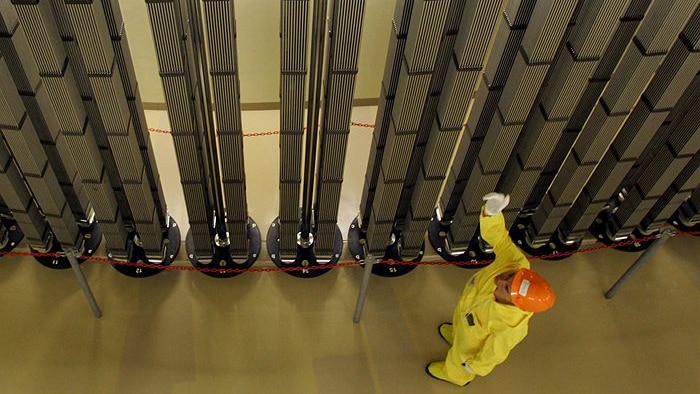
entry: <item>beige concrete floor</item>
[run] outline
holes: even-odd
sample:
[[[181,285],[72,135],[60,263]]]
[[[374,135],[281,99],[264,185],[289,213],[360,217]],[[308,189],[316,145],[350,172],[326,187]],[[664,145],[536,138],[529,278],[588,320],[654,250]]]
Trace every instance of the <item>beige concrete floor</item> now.
[[[686,236],[670,239],[611,301],[602,295],[639,254],[610,250],[581,254],[557,262],[535,261],[532,266],[550,280],[559,296],[555,308],[532,319],[529,335],[493,373],[464,389],[431,379],[423,371],[425,363],[444,357],[448,348],[437,334],[437,324],[450,318],[460,291],[473,271],[451,266],[422,266],[397,279],[372,276],[365,310],[359,325],[352,320],[362,272],[360,268],[340,268],[314,279],[299,279],[283,273],[250,273],[227,279],[216,279],[194,272],[169,271],[143,280],[126,277],[104,263],[89,261],[81,265],[103,312],[103,318],[94,318],[71,271],[49,270],[28,257],[6,256],[0,258],[0,328],[0,385],[3,393],[422,393],[700,393],[700,269],[696,261],[700,248],[699,238]],[[264,234],[277,213],[277,137],[245,137],[250,215],[259,223]],[[343,235],[357,212],[372,129],[352,129],[339,223]],[[151,134],[171,215],[186,229],[187,222],[170,140],[166,134]],[[246,132],[275,130],[279,121],[275,113],[244,113]],[[374,108],[357,108],[353,121],[374,123]],[[167,128],[167,119],[163,113],[148,112],[150,127]],[[265,254],[255,266],[272,266]],[[188,265],[182,250],[176,265]]]

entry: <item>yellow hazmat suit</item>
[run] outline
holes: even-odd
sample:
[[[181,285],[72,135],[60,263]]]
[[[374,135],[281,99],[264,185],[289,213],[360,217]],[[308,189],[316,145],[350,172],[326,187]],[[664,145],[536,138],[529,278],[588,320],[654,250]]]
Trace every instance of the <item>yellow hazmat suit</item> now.
[[[515,306],[496,302],[494,294],[496,287],[495,277],[500,274],[530,267],[529,261],[511,240],[505,225],[503,214],[484,216],[483,211],[480,220],[480,230],[482,238],[494,247],[495,262],[479,270],[467,283],[453,315],[453,344],[448,352],[445,364],[445,373],[450,380],[459,385],[464,385],[474,379],[475,375],[484,376],[491,372],[494,367],[504,361],[512,348],[525,338],[528,328],[528,322],[533,313],[522,310]]]

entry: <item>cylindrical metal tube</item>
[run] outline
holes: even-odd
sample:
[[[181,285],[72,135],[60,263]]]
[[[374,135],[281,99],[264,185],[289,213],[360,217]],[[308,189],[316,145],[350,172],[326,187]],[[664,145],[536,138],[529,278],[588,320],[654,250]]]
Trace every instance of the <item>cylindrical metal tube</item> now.
[[[370,278],[373,267],[377,259],[371,254],[367,254],[365,260],[363,275],[357,300],[353,320],[354,323],[359,323],[363,310]]]
[[[627,270],[605,294],[605,299],[612,299],[624,283],[626,283],[633,274],[641,268],[643,264],[647,262],[651,257],[654,251],[660,247],[664,242],[670,238],[673,234],[668,231],[664,231],[659,236],[642,254]]]
[[[85,277],[80,267],[78,262],[74,251],[70,250],[66,252],[66,256],[76,277],[78,280],[81,288],[89,304],[92,311],[96,318],[100,318],[102,314],[100,309]]]
[[[197,85],[203,90],[204,94],[200,96],[198,104],[201,109],[203,118],[205,150],[207,154],[207,165],[209,175],[209,184],[213,201],[215,230],[220,240],[227,239],[226,229],[225,210],[216,140],[216,135],[210,99],[211,95],[208,68],[206,62],[206,50],[204,40],[204,33],[201,8],[199,0],[188,1],[190,17],[189,17],[191,37],[194,47],[195,74],[197,79]]]

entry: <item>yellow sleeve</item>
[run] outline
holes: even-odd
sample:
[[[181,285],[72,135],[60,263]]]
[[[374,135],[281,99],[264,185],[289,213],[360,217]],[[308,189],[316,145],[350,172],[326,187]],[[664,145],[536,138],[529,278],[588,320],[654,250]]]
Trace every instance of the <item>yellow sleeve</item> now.
[[[480,216],[480,229],[481,237],[494,248],[494,252],[497,258],[490,267],[497,265],[509,265],[516,264],[522,268],[530,268],[529,261],[511,239],[505,224],[505,220],[502,213],[492,216],[484,216],[482,207],[482,213]],[[491,269],[496,269],[499,267],[495,267]]]
[[[493,332],[487,338],[483,346],[477,355],[471,359],[467,360],[467,366],[475,375],[484,376],[491,372],[495,366],[503,362],[508,356],[510,351],[520,342],[524,339],[527,334],[527,324],[521,327],[509,328],[504,328],[500,331]]]

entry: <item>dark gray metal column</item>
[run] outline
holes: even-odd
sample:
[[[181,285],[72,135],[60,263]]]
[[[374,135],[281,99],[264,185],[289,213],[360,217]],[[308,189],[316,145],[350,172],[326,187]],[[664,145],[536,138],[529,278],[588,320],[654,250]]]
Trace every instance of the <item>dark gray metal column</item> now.
[[[412,2],[411,14],[407,12],[409,4],[398,4],[394,22],[399,36],[406,34],[405,49],[403,55],[394,57],[394,61],[401,64],[387,132],[386,142],[382,154],[379,176],[372,203],[372,213],[366,226],[366,235],[368,252],[384,256],[388,243],[392,243],[392,232],[400,205],[404,183],[410,183],[411,152],[415,152],[416,144],[420,145],[419,136],[422,124],[424,119],[432,119],[438,99],[430,100],[431,80],[438,64],[438,56],[440,52],[440,44],[445,32],[449,2],[445,1],[418,1]],[[375,128],[375,140],[382,138],[383,130]],[[432,114],[428,117],[424,118],[426,111]],[[415,250],[414,245],[410,245],[411,249]],[[399,250],[397,257],[401,255]]]
[[[72,157],[80,179],[97,221],[105,220],[105,225],[99,227],[109,247],[125,248],[126,240],[126,233],[119,224],[118,230],[112,231],[113,224],[118,216],[117,205],[108,181],[104,179],[104,165],[98,151],[82,101],[77,82],[73,75],[73,70],[61,40],[62,33],[54,19],[51,6],[48,2],[33,4],[17,1],[16,6],[22,25],[26,29],[26,40],[35,61],[35,66],[48,95],[51,108],[44,107],[44,111],[54,112],[58,122],[59,139],[64,136],[69,152],[61,152],[62,159],[68,160]],[[96,234],[90,242],[99,243],[101,236]],[[25,71],[32,67],[30,61],[25,59]],[[64,268],[70,267],[67,261]]]
[[[700,186],[696,186],[689,196],[680,206],[670,219],[671,224],[677,228],[686,231],[698,231],[700,228]]]
[[[333,2],[331,6],[330,27],[330,38],[323,105],[319,161],[317,176],[316,200],[314,204],[315,250],[316,256],[326,260],[339,258],[342,250],[342,236],[337,225],[338,211],[345,164],[347,141],[350,130],[355,81],[360,45],[360,36],[364,15],[365,0],[357,0],[345,2]]]
[[[155,161],[146,128],[145,119],[138,95],[133,66],[118,5],[111,1],[84,1],[64,0],[52,3],[65,48],[73,65],[73,69],[99,151],[105,166],[105,176],[112,185],[125,230],[110,229],[114,231],[125,231],[129,234],[127,244],[119,248],[108,248],[108,256],[119,256],[127,260],[167,264],[171,264],[179,248],[179,231],[173,221],[169,220]],[[119,266],[114,267],[122,273],[136,277],[149,276],[162,271],[158,270]],[[122,224],[109,217],[107,225],[113,227]]]
[[[195,87],[193,52],[190,33],[185,23],[186,13],[177,1],[146,1],[151,25],[170,123],[187,210],[190,228],[188,233],[194,250],[190,258],[211,258],[213,247],[212,197],[208,186],[209,176],[205,169],[206,153],[203,148],[203,122],[202,115],[196,107],[196,101],[204,94]]]
[[[293,258],[297,255],[299,224],[299,215],[301,186],[302,144],[304,137],[304,117],[307,65],[308,0],[282,0],[281,5],[281,71],[280,94],[280,198],[279,229],[280,255],[285,259]]]
[[[109,151],[104,122],[97,109],[94,93],[87,76],[87,67],[80,53],[65,1],[51,2],[56,26],[66,54],[69,58],[67,68],[62,78],[43,79],[53,91],[54,106],[64,106],[70,119],[63,119],[65,133],[80,167],[84,166],[81,173],[85,185],[94,198],[93,205],[98,206],[95,217],[100,222],[106,238],[108,251],[117,251],[117,254],[124,256],[127,248],[128,230],[124,228],[129,222],[131,211],[126,199],[123,186],[117,174],[115,159]]]
[[[700,122],[696,115],[700,105],[697,100],[699,91],[695,89],[685,96],[683,102],[679,102],[678,106],[683,114],[672,121],[667,127],[670,131],[660,147],[646,150],[646,156],[654,156],[649,158],[643,157],[637,162],[643,162],[634,172],[638,174],[634,183],[624,189],[615,209],[610,212],[609,220],[605,224],[605,235],[612,239],[618,239],[626,236],[643,234],[659,229],[680,205],[691,193],[700,180],[700,172],[697,168],[700,164]],[[700,69],[699,62],[695,61],[692,67],[697,73]],[[697,75],[696,82],[691,87],[697,88]]]
[[[305,278],[318,276],[330,270],[342,253],[342,237],[337,221],[352,107],[362,25],[364,14],[364,0],[333,2],[329,11],[329,2],[325,0],[313,1],[311,30],[307,31],[309,2],[304,0],[284,0],[282,4],[281,21],[282,65],[281,106],[280,215],[270,227],[267,238],[268,253],[279,267],[302,267],[297,271],[286,271],[291,275]],[[310,36],[308,94],[304,95],[306,83],[307,33]],[[308,97],[308,108],[304,123],[303,106],[304,96]],[[305,135],[302,161],[302,135]],[[315,266],[313,270],[304,268]]]
[[[649,101],[646,91],[654,92],[664,85],[668,87],[671,81],[668,77],[678,72],[678,55],[667,56],[674,42],[697,6],[697,1],[679,8],[667,3],[654,3],[640,25],[634,38],[627,48],[616,70],[601,97],[601,102],[607,113],[607,118],[629,114],[610,145],[610,150],[604,147],[602,158],[589,178],[585,188],[573,204],[575,208],[568,212],[557,230],[570,241],[581,237],[601,210],[619,193],[624,185],[623,180],[638,160],[639,156],[660,129],[661,124],[669,113],[665,105],[660,107]],[[678,77],[687,81],[687,73],[681,72]],[[649,210],[649,206],[639,211]],[[648,81],[649,87],[642,81]]]
[[[567,125],[582,99],[594,70],[614,33],[625,5],[622,1],[610,2],[599,0],[585,3],[585,12],[579,13],[577,19],[572,21],[545,80],[545,85],[538,95],[537,106],[533,106],[507,166],[497,188],[511,193],[511,204],[527,208],[527,201],[552,155],[558,155],[563,159],[570,147],[558,147],[558,141],[570,141],[579,130],[566,130]]]
[[[140,96],[130,49],[129,42],[117,0],[108,0],[102,2],[119,72],[127,101],[134,131],[145,167],[145,173],[155,205],[156,213],[162,229],[173,227],[172,218],[169,217],[157,164],[155,160],[154,151],[150,140],[143,107]],[[143,238],[146,232],[138,234]]]
[[[606,145],[608,137],[616,132],[624,117],[606,117],[604,107],[599,106],[590,114],[609,77],[599,72],[603,65],[617,61],[622,54],[615,50],[615,44],[629,30],[623,29],[620,20],[628,17],[629,9],[624,8],[624,3],[596,2],[586,4],[585,12],[580,13],[548,77],[548,88],[540,92],[540,116],[534,118],[553,128],[554,135],[538,143],[548,147],[547,155],[535,150],[535,144],[526,138],[519,141],[517,165],[511,165],[510,171],[518,173],[531,169],[539,173],[537,182],[528,181],[529,187],[515,180],[520,176],[511,176],[505,180],[513,188],[523,188],[527,197],[523,203],[526,211],[533,216],[520,218],[513,230],[517,242],[531,254],[550,253],[555,249],[562,249],[562,245],[546,244],[552,248],[539,248],[549,241],[559,222],[568,211],[572,201],[580,191],[594,164],[600,159],[596,157],[600,144]],[[578,120],[589,116],[593,118],[582,131]],[[525,127],[541,127],[540,123],[532,122]]]
[[[407,32],[413,9],[413,1],[400,0],[396,2],[388,50],[380,94],[370,153],[362,195],[358,220],[352,224],[348,238],[353,256],[358,260],[363,258],[365,250],[361,246],[353,247],[353,241],[360,243],[360,235],[368,231],[370,223],[372,223],[372,231],[390,235],[393,227],[393,221],[378,222],[374,216],[372,210],[376,196],[385,192],[385,185],[382,181],[381,191],[378,187],[380,178],[383,178],[382,171],[382,163],[390,127],[392,127],[392,114],[399,84],[406,43]]]
[[[139,144],[133,125],[125,91],[120,74],[105,13],[100,2],[85,3],[66,0],[66,8],[78,50],[76,54],[80,56],[85,67],[86,76],[92,95],[92,102],[103,124],[105,135],[97,135],[97,141],[106,140],[107,145],[101,148],[103,157],[109,154],[113,157],[117,172],[107,174],[112,178],[120,179],[122,191],[132,215],[124,217],[139,235],[143,247],[147,252],[156,253],[161,251],[163,230],[155,205]],[[125,250],[116,250],[114,254],[126,254]],[[93,132],[100,133],[102,128],[95,128]]]
[[[23,176],[50,228],[41,243],[29,243],[31,247],[43,252],[57,252],[67,248],[76,249],[87,254],[93,254],[102,237],[95,226],[89,210],[89,202],[80,179],[66,139],[59,125],[59,119],[52,105],[49,89],[40,76],[60,75],[66,62],[66,57],[62,50],[58,36],[54,35],[52,40],[42,40],[39,48],[32,47],[32,39],[45,33],[43,20],[51,20],[51,9],[49,3],[24,5],[18,3],[15,10],[10,4],[2,9],[2,19],[21,21],[0,40],[1,49],[9,62],[5,67],[11,77],[4,92],[6,99],[26,108],[26,114],[18,124],[16,132],[3,128],[4,136]],[[51,268],[69,268],[69,262],[64,258],[36,257],[39,262]],[[57,55],[45,57],[37,66],[33,56],[42,53],[51,53]]]
[[[469,68],[467,64],[478,61],[480,47],[473,48],[463,51],[461,47],[470,45],[470,40],[482,39],[480,46],[485,50],[488,45],[491,29],[479,29],[479,22],[487,25],[495,20],[494,9],[500,9],[500,2],[480,3],[475,2],[467,4],[463,1],[451,1],[447,10],[447,17],[431,74],[428,95],[421,118],[414,146],[411,154],[399,203],[395,216],[394,231],[401,258],[406,259],[418,260],[422,258],[424,247],[424,237],[436,203],[446,170],[433,168],[433,174],[426,175],[423,162],[426,155],[433,154],[435,149],[443,149],[448,162],[451,157],[454,144],[443,140],[438,148],[433,140],[438,136],[432,134],[437,130],[444,131],[456,140],[458,136],[465,113],[461,112],[460,127],[442,129],[437,123],[436,115],[445,83],[451,70],[451,64],[459,63],[458,67],[468,69],[466,73],[462,73],[458,83],[464,84],[464,92],[452,92],[453,104],[443,103],[442,111],[450,111],[450,117],[459,117],[454,112],[465,111],[472,93],[479,67]],[[457,43],[462,17],[466,12],[467,16],[464,29],[470,30],[473,34],[462,34]],[[455,45],[459,48],[459,55],[455,55]]]
[[[421,170],[411,200],[411,220],[406,222],[412,227],[417,223],[421,223],[417,230],[407,229],[409,234],[413,233],[415,241],[411,242],[410,236],[404,236],[404,244],[416,249],[423,240],[424,226],[429,225],[429,236],[433,246],[443,258],[451,259],[450,244],[446,238],[451,223],[442,223],[443,212],[435,207],[444,179],[448,179],[447,190],[453,190],[456,186],[455,181],[458,176],[453,166],[448,175],[450,160],[457,147],[457,142],[463,127],[467,112],[482,73],[487,51],[496,23],[502,15],[502,1],[478,1],[465,3],[462,12],[456,12],[462,18],[455,18],[452,26],[448,23],[446,35],[442,42],[448,42],[451,35],[456,34],[454,46],[448,50],[448,56],[439,60],[446,63],[447,68],[444,83],[436,93],[440,95],[436,113],[422,160]],[[463,130],[460,146],[464,151],[457,150],[458,160],[465,159],[471,137],[469,130]]]
[[[413,1],[400,0],[396,2],[386,62],[379,97],[379,102],[370,152],[360,207],[360,214],[354,228],[361,228],[366,231],[372,217],[372,208],[379,178],[381,174],[381,164],[391,121],[391,115],[393,110],[406,43],[407,32],[413,6]],[[381,227],[389,227],[386,223]],[[392,230],[383,230],[384,233]]]
[[[16,244],[6,250],[11,250],[22,238],[22,231],[28,243],[40,246],[45,246],[48,227],[24,181],[23,177],[3,138],[0,148],[0,195],[6,208],[3,212],[3,219],[9,219],[16,220],[15,228],[18,224],[21,229],[13,241]],[[0,54],[0,129],[8,128],[17,130],[25,111],[15,101],[11,106],[5,98],[5,90],[11,91],[15,88],[1,52]],[[7,21],[4,9],[0,21]],[[13,226],[12,222],[8,222],[8,226]]]
[[[564,1],[545,1],[532,5],[514,2],[506,7],[506,21],[497,32],[492,53],[487,62],[483,81],[479,88],[474,106],[467,123],[476,157],[469,159],[456,158],[454,165],[463,168],[467,161],[473,162],[472,170],[462,185],[477,184],[481,187],[464,188],[459,204],[455,204],[454,194],[458,188],[444,191],[450,195],[449,201],[443,194],[443,201],[447,200],[446,213],[454,210],[453,222],[450,230],[451,252],[464,251],[469,248],[478,222],[479,210],[482,204],[481,197],[485,191],[498,190],[497,184],[528,119],[543,123],[541,111],[536,103],[536,99],[546,75],[554,60],[576,6],[576,2]],[[512,223],[524,201],[525,190],[502,190],[511,194],[515,203],[512,208],[504,212],[507,223]],[[538,133],[554,132],[551,128],[529,130],[533,137],[531,143],[537,143]],[[532,184],[536,176],[531,170],[529,179]],[[509,15],[517,15],[513,21]],[[446,214],[443,221],[450,219]]]
[[[484,66],[484,73],[478,84],[474,100],[467,118],[467,124],[455,155],[442,195],[439,208],[442,214],[440,218],[441,223],[456,229],[447,233],[448,239],[444,249],[450,254],[459,255],[466,251],[478,225],[478,213],[483,193],[494,190],[501,172],[489,173],[479,161],[478,156],[493,119],[498,123],[497,106],[509,75],[519,51],[520,46],[535,5],[535,1],[509,2],[495,26],[493,40],[488,57]]]
[[[671,218],[681,205],[692,193],[700,181],[700,172],[697,165],[700,160],[697,146],[700,135],[697,130],[700,125],[693,114],[697,111],[699,77],[697,73],[700,69],[698,54],[700,46],[700,21],[697,15],[700,10],[698,8],[671,49],[659,71],[664,68],[663,78],[654,78],[655,83],[649,86],[643,96],[654,108],[671,110],[663,128],[657,132],[639,156],[635,166],[625,177],[625,190],[633,190],[636,183],[647,194],[658,194],[675,174],[675,178],[649,210],[633,232],[642,234],[661,229],[669,221],[676,221],[679,228],[683,228],[677,217]],[[673,158],[663,173],[659,173],[659,167],[664,165],[657,160],[663,158],[657,154],[664,151],[669,147]],[[686,159],[688,163],[678,172],[679,167]],[[649,174],[660,174],[654,180]],[[628,220],[633,225],[635,220]]]
[[[68,205],[54,168],[54,163],[50,163],[45,150],[41,148],[43,139],[47,145],[56,141],[58,130],[54,127],[50,128],[37,103],[37,95],[45,103],[46,96],[38,94],[41,87],[36,67],[33,71],[29,63],[29,73],[25,72],[18,58],[10,54],[17,54],[15,46],[10,43],[5,42],[0,72],[3,100],[15,115],[16,124],[2,128],[3,137],[40,210],[45,216],[51,230],[47,237],[34,246],[43,251],[52,249],[54,241],[65,247],[74,247],[79,240],[80,233],[74,216]],[[60,160],[55,164],[61,171],[61,181],[68,183],[63,186],[71,189],[73,178],[66,171],[59,157],[51,157]],[[22,26],[17,26],[18,33],[13,36],[17,42],[24,38],[21,32]],[[14,82],[13,77],[19,82],[19,86]],[[32,113],[27,111],[27,103]],[[58,156],[53,144],[53,152]],[[11,64],[7,64],[6,60],[10,60]],[[13,73],[8,66],[12,67]]]
[[[231,255],[239,259],[246,259],[249,255],[249,232],[260,234],[256,223],[248,217],[247,206],[245,169],[244,162],[240,99],[236,38],[236,24],[234,2],[227,0],[204,0],[204,7],[206,20],[209,67],[209,73],[212,80],[214,103],[216,107],[216,130],[222,171],[221,178],[223,185],[226,226]],[[259,250],[252,253],[257,257]]]
[[[190,262],[197,267],[222,269],[203,273],[216,277],[230,277],[240,274],[226,269],[251,267],[259,255],[260,239],[257,225],[247,217],[242,149],[242,130],[240,114],[235,37],[235,16],[232,2],[225,0],[204,1],[204,13],[199,0],[189,0],[185,2],[147,0],[172,131],[190,224],[186,245]],[[222,162],[223,156],[235,155],[235,160]],[[212,100],[217,105],[216,122]],[[209,34],[205,40],[205,23]]]
[[[546,194],[560,168],[569,154],[580,132],[597,103],[602,92],[610,78],[629,42],[632,38],[651,0],[636,0],[629,3],[624,1],[621,4],[627,6],[619,21],[610,22],[610,15],[595,13],[597,2],[591,5],[592,9],[587,9],[579,14],[582,21],[573,26],[575,32],[569,41],[569,48],[573,49],[574,53],[580,53],[583,59],[590,57],[599,59],[580,99],[568,120],[563,132],[534,187],[524,206],[525,211],[537,210],[541,200],[546,199]],[[602,37],[598,36],[600,31],[605,31],[607,23],[613,23],[608,27],[613,30],[612,37],[608,43],[603,42]],[[591,30],[597,30],[589,32],[584,26],[590,26]],[[523,246],[527,247],[529,241],[524,240]],[[596,23],[591,21],[591,16],[595,16]],[[604,3],[610,6],[610,1]]]

